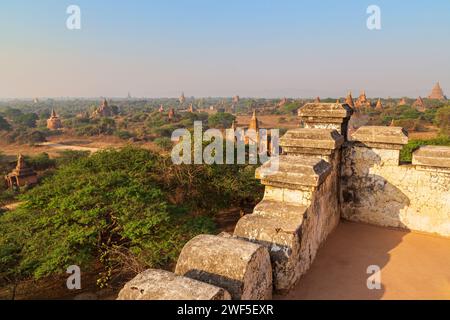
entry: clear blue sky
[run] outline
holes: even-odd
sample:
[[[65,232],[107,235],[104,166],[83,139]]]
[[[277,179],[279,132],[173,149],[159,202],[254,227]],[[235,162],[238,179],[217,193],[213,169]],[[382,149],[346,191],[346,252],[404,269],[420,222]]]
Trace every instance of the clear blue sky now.
[[[0,0],[0,98],[15,97],[103,96],[114,97],[125,96],[129,90],[133,96],[142,97],[178,96],[182,90],[189,96],[233,96],[287,97],[344,96],[349,89],[356,95],[364,88],[369,96],[426,96],[436,81],[440,81],[445,92],[450,96],[450,0],[397,0],[393,1],[337,0],[310,1],[288,0],[76,0],[69,1],[61,0]],[[71,31],[66,28],[66,7],[71,4],[79,4],[82,14],[82,30]],[[382,31],[371,31],[366,28],[366,9],[371,3],[381,7]]]

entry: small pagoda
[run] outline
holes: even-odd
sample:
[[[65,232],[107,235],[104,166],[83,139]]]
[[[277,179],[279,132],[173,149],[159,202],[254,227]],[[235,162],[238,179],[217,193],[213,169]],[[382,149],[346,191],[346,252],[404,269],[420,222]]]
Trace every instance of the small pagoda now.
[[[379,98],[376,105],[375,109],[379,111],[383,110],[383,104],[382,106],[381,98]]]
[[[371,102],[367,98],[365,91],[362,91],[355,104],[357,108],[366,107],[371,107]]]
[[[57,130],[62,128],[62,122],[61,120],[56,113],[54,109],[52,109],[51,115],[49,119],[47,121],[47,128],[51,130]]]
[[[423,98],[419,96],[413,104],[413,107],[417,109],[415,110],[421,111],[419,112],[423,112],[427,109],[426,108]]]
[[[186,99],[183,91],[181,95],[179,98],[180,105],[183,105],[185,103]]]
[[[246,136],[245,137],[245,144],[249,144],[251,140],[252,140],[252,142],[257,143],[259,142],[259,126],[260,124],[258,118],[257,120],[256,110],[254,110],[253,113],[252,117],[249,124]],[[252,133],[256,133],[256,135],[254,138],[256,139],[254,142],[252,138],[254,137],[249,137],[248,131],[251,131]]]
[[[37,175],[32,169],[26,166],[23,156],[20,153],[18,156],[17,164],[14,170],[5,177],[7,187],[14,189],[21,187],[28,186],[36,184],[38,180]]]
[[[110,117],[114,116],[114,112],[112,108],[109,105],[106,99],[103,99],[103,100],[99,108],[94,111],[93,116],[94,117]]]
[[[353,99],[352,94],[353,93],[349,92],[346,98],[345,103],[351,107],[352,108],[356,107],[355,106]]]

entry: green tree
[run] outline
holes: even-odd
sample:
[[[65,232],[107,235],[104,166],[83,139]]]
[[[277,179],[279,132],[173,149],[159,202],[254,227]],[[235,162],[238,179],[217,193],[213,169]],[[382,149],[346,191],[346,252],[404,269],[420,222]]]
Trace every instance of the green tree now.
[[[6,120],[7,119],[3,118],[0,114],[0,131],[7,131],[11,130],[11,126],[10,125]]]
[[[13,120],[15,124],[23,126],[29,128],[34,128],[36,127],[36,123],[39,118],[35,113],[26,113],[28,114],[23,114],[14,118]]]
[[[447,107],[440,108],[436,113],[434,121],[435,123],[440,129],[442,134],[450,135],[450,106],[445,106]]]
[[[233,121],[235,120],[235,116],[232,115],[232,114],[219,112],[208,118],[208,123],[210,127],[227,129],[231,126]]]
[[[174,261],[185,242],[198,233],[210,232],[213,226],[209,219],[190,217],[182,207],[174,207],[167,200],[167,195],[158,180],[161,176],[158,167],[159,156],[146,150],[128,147],[124,149],[101,151],[87,158],[80,158],[61,167],[52,175],[46,178],[41,185],[31,190],[20,198],[25,203],[14,211],[3,214],[0,219],[0,281],[31,276],[38,278],[53,274],[62,274],[68,265],[77,264],[84,270],[92,269],[101,265],[103,269],[99,276],[103,285],[115,271],[122,270],[130,260],[137,261],[140,265],[148,267],[158,267]]]

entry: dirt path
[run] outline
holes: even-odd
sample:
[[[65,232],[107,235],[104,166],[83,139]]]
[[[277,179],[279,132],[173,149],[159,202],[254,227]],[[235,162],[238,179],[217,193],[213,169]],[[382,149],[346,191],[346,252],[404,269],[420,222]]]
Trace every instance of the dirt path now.
[[[49,147],[60,150],[64,150],[83,151],[89,151],[93,153],[94,153],[100,150],[100,148],[89,147],[85,147],[73,145],[66,145],[58,143],[47,142],[39,144],[39,146],[48,147]]]
[[[21,204],[23,203],[21,202],[14,202],[16,203],[12,203],[4,206],[3,208],[7,210],[11,210],[10,211],[14,210]]]

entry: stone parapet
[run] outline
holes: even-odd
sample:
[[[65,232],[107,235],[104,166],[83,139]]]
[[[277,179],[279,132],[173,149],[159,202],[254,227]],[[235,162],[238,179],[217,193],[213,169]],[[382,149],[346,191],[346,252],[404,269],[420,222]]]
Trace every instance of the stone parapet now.
[[[318,129],[303,128],[290,130],[280,139],[280,145],[285,153],[289,155],[314,155],[329,156],[337,149],[339,149],[344,142],[344,137],[335,130],[331,129]]]
[[[167,271],[150,269],[139,274],[125,285],[119,293],[117,300],[231,300],[230,294],[224,289],[202,282],[182,276],[178,276],[173,273]]]
[[[336,129],[304,128],[288,131],[281,139],[281,145],[283,149],[283,155],[265,164],[256,170],[256,177],[266,186],[264,198],[255,208],[253,214],[243,217],[238,223],[234,233],[235,237],[248,240],[263,245],[268,249],[272,263],[274,287],[277,292],[286,292],[295,285],[310,266],[319,247],[337,224],[339,220],[339,181],[338,177],[341,146],[344,142],[344,138]],[[345,116],[346,112],[339,115]],[[277,161],[276,165],[272,161]],[[269,170],[273,168],[278,170]]]
[[[358,145],[374,148],[381,149],[386,149],[401,150],[404,145],[408,143],[408,134],[403,128],[399,127],[370,126],[369,126],[363,126],[356,130],[352,135],[353,141]]]
[[[304,186],[311,187],[318,187],[326,178],[330,174],[331,168],[330,164],[317,157],[306,157],[296,156],[282,155],[277,158],[272,159],[256,170],[256,178],[261,180],[262,185],[292,189],[297,189]],[[277,161],[277,165],[274,165],[273,161]],[[275,167],[275,171],[271,169]]]
[[[416,150],[413,154],[412,164],[416,166],[418,170],[419,169],[437,169],[435,168],[443,169],[450,172],[450,147],[444,146],[423,146]]]
[[[298,109],[298,115],[300,119],[304,124],[306,128],[330,129],[334,129],[336,130],[347,139],[348,122],[354,110],[347,104],[335,103],[309,103]]]
[[[367,126],[363,126],[356,130],[352,135],[353,141],[347,143],[347,147],[353,148],[355,150],[358,148],[369,149],[372,151],[366,154],[371,156],[366,160],[380,166],[388,165],[398,166],[400,162],[400,151],[404,145],[408,143],[408,134],[403,128],[399,127]]]
[[[446,167],[448,164],[450,147],[422,147],[413,154],[413,164],[399,164],[398,158],[399,150],[379,149],[348,144],[343,150],[343,163],[341,179],[342,192],[341,211],[341,216],[349,220],[368,223],[380,226],[394,227],[446,236],[450,236],[450,167]]]
[[[232,299],[239,300],[260,300],[271,299],[272,295],[272,271],[269,254],[266,248],[257,244],[237,239],[226,237],[207,235],[200,235],[188,242],[184,247],[178,259],[175,273],[219,287],[226,289],[231,295]]]
[[[304,215],[307,208],[304,206],[287,205],[282,203],[271,201],[263,201],[253,214],[245,216],[239,221],[235,229],[234,235],[240,238],[250,240],[265,246],[268,248],[272,262],[274,287],[278,291],[286,291],[296,283],[301,275],[299,271],[301,260],[300,252],[301,248],[301,229]]]

